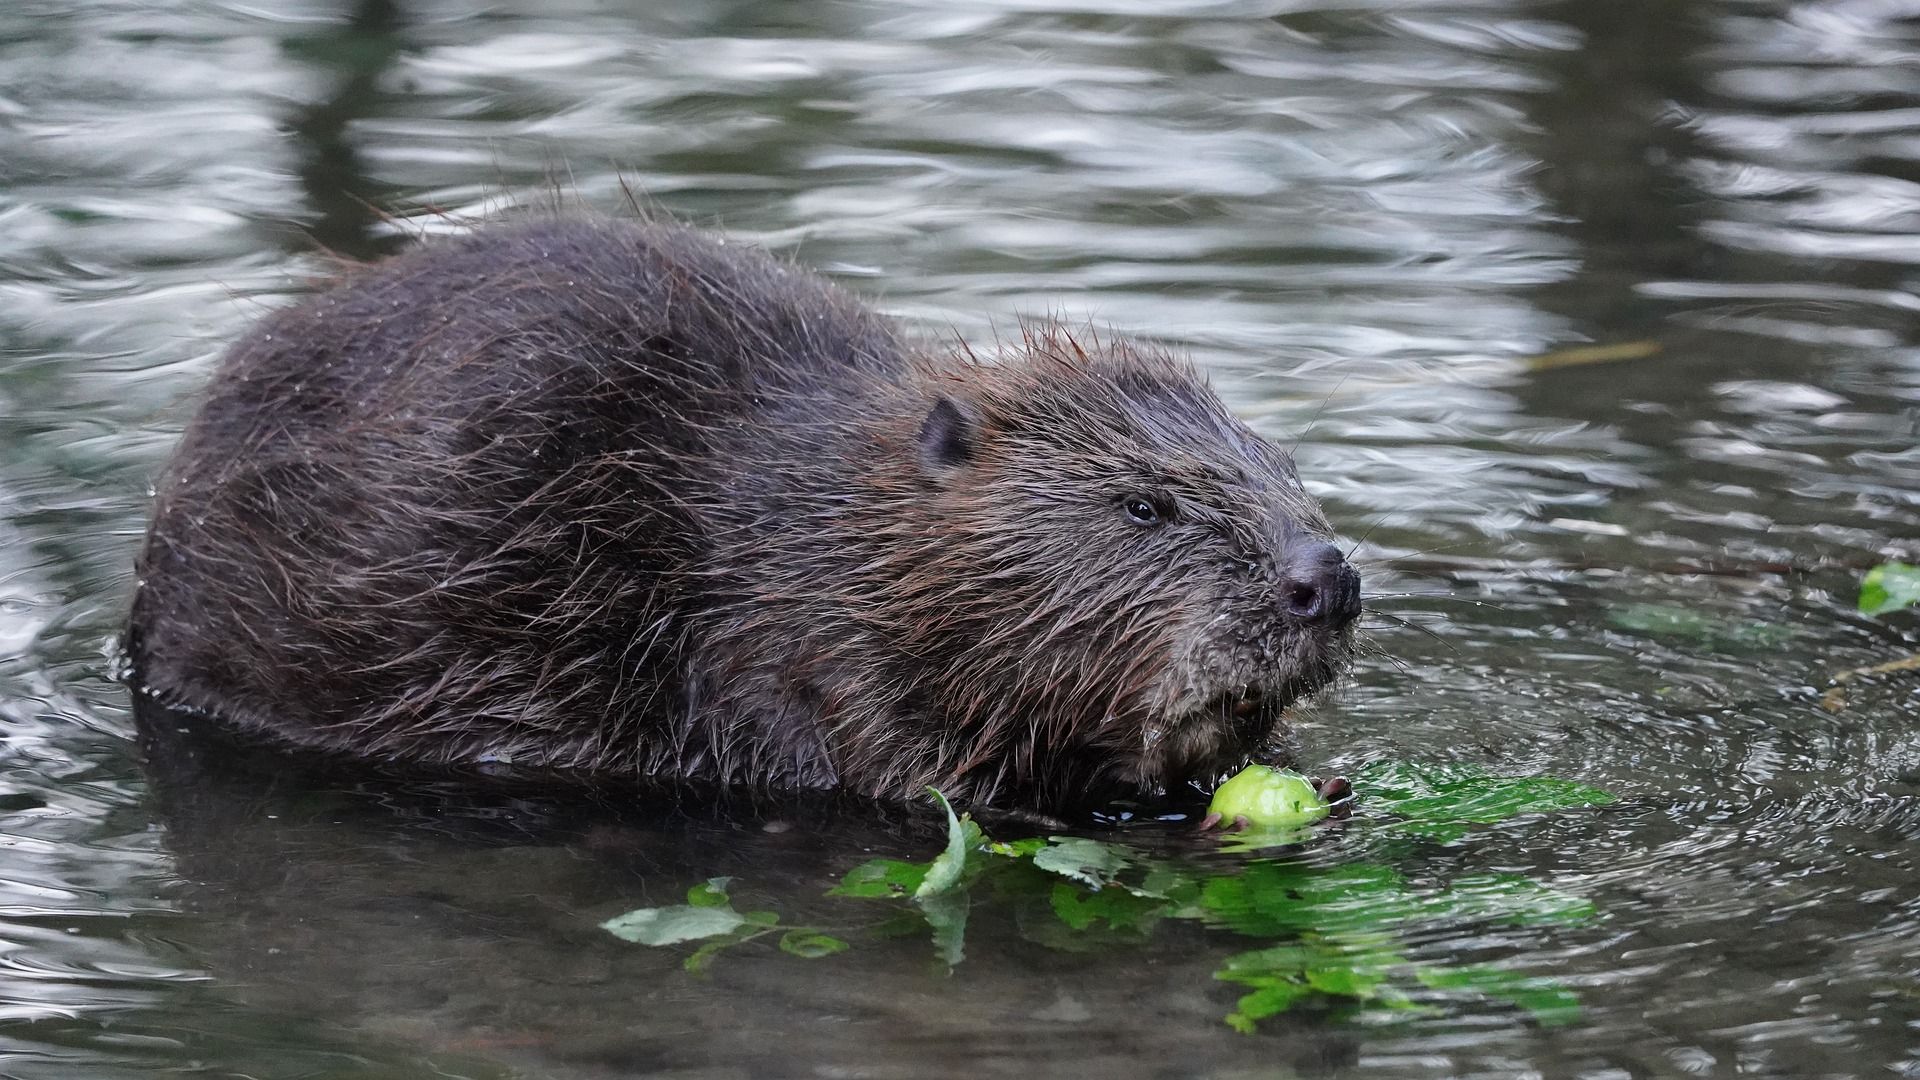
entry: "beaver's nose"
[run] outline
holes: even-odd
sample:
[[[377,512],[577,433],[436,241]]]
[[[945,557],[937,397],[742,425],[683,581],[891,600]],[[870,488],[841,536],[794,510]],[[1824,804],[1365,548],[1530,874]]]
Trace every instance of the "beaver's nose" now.
[[[1354,620],[1361,612],[1360,581],[1357,573],[1333,545],[1318,541],[1305,541],[1289,546],[1280,588],[1280,602],[1287,615],[1314,626],[1336,629]]]

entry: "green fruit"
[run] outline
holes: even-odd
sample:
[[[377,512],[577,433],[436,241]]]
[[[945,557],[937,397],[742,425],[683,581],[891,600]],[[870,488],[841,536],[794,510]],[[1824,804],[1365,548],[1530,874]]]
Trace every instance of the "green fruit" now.
[[[1330,807],[1318,794],[1306,776],[1253,763],[1217,787],[1208,808],[1209,813],[1216,813],[1229,822],[1238,817],[1245,817],[1254,827],[1284,829],[1308,825],[1325,818],[1330,812]]]

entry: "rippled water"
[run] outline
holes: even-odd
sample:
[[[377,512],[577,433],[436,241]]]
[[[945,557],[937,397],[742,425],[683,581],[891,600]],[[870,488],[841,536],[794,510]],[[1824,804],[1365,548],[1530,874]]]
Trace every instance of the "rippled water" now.
[[[1920,557],[1920,4],[1912,0],[1519,0],[752,2],[9,2],[0,12],[0,1072],[8,1076],[981,1076],[1920,1075],[1920,683],[1912,672],[1833,679],[1920,649],[1920,618],[1854,612],[1861,572],[1889,556]],[[1594,904],[1584,925],[1446,924],[1408,938],[1414,954],[1554,977],[1584,1002],[1578,1022],[1548,1028],[1501,1004],[1464,998],[1385,1024],[1307,1009],[1238,1035],[1219,1022],[1238,992],[1211,975],[1235,945],[1191,927],[1135,949],[1054,953],[983,922],[951,976],[932,976],[924,940],[805,962],[767,949],[686,977],[677,954],[620,946],[593,924],[716,875],[803,915],[837,876],[875,852],[924,859],[939,839],[909,822],[650,811],[567,794],[294,771],[283,763],[141,757],[111,656],[152,477],[223,340],[324,273],[322,250],[367,257],[518,201],[622,202],[622,178],[648,205],[791,252],[922,327],[984,337],[1022,311],[1084,315],[1191,351],[1245,416],[1290,443],[1337,523],[1365,545],[1380,654],[1302,723],[1308,761],[1345,771],[1394,760],[1576,778],[1619,795],[1612,808],[1519,818],[1440,845],[1380,846],[1363,819],[1316,859],[1356,847],[1415,882],[1510,870]]]

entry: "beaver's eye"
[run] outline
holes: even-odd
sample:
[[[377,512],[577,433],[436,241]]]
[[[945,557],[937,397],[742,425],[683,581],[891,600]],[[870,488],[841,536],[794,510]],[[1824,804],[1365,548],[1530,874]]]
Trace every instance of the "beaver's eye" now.
[[[1163,516],[1153,502],[1143,496],[1130,496],[1123,501],[1123,508],[1130,521],[1144,526],[1160,524]]]

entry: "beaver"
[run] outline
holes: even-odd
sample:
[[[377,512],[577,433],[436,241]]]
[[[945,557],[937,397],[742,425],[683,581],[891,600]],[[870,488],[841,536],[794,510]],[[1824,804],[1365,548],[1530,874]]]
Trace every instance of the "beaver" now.
[[[158,487],[126,640],[133,682],[150,699],[293,745],[414,762],[485,762],[774,789],[827,788],[892,800],[936,787],[957,803],[1062,813],[1118,792],[1147,796],[1214,779],[1278,746],[1284,707],[1330,683],[1350,659],[1360,584],[1288,455],[1233,417],[1189,363],[1148,344],[1037,321],[994,355],[918,341],[835,285],[765,254],[674,223],[554,218],[493,226],[396,255],[264,320],[227,352]]]

